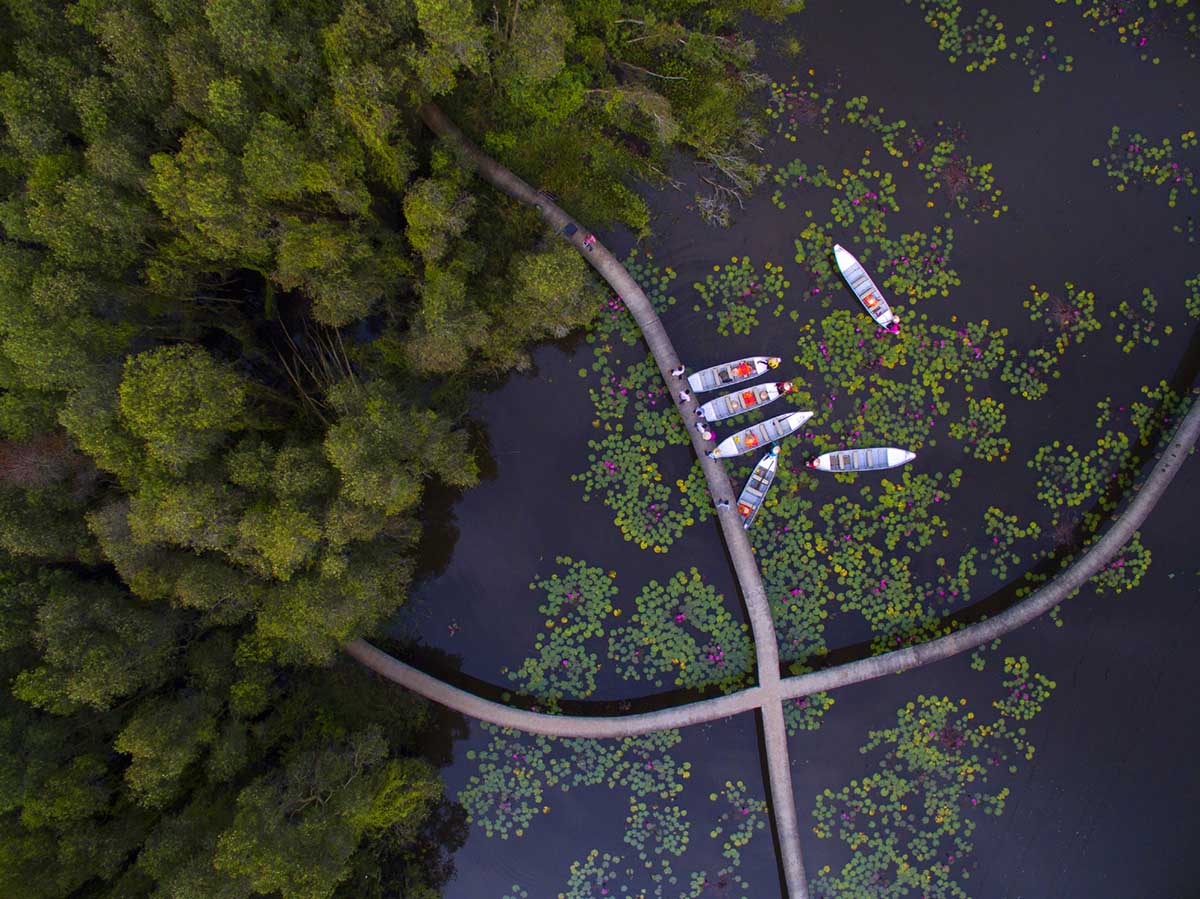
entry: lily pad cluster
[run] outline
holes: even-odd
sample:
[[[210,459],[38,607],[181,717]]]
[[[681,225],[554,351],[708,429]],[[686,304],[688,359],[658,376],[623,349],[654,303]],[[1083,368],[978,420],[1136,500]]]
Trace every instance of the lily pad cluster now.
[[[1002,509],[992,506],[985,512],[983,532],[985,536],[985,547],[981,555],[983,561],[991,563],[991,573],[999,579],[1007,580],[1011,567],[1021,566],[1022,558],[1013,548],[1019,543],[1037,541],[1041,531],[1040,525],[1032,521],[1022,525],[1017,515],[1007,515]]]
[[[746,624],[735,620],[726,607],[722,595],[702,580],[698,571],[694,568],[687,572],[678,572],[664,583],[651,580],[636,598],[636,609],[628,623],[613,633],[609,651],[622,677],[631,680],[647,680],[660,687],[667,683],[686,688],[717,687],[727,692],[746,686],[753,662],[753,644]]]
[[[1200,273],[1194,278],[1185,281],[1185,308],[1188,316],[1192,321],[1200,320]]]
[[[871,108],[868,97],[860,95],[838,102],[839,84],[820,89],[810,80],[802,86],[797,78],[789,84],[773,84],[766,115],[775,122],[777,131],[794,142],[800,133],[819,124],[821,132],[827,133],[835,115],[842,124],[854,125],[877,136],[888,154],[907,169],[913,162],[927,183],[928,193],[933,197],[926,205],[935,206],[936,195],[951,200],[948,217],[957,209],[976,223],[985,218],[997,218],[1007,210],[1001,199],[1003,191],[996,183],[990,163],[976,163],[966,148],[968,137],[963,129],[940,120],[924,130],[918,130],[903,119],[888,119],[884,107]],[[774,171],[773,179],[777,185],[794,187],[823,186],[819,169],[807,173],[803,163],[797,161]],[[788,113],[788,105],[800,97],[826,97],[821,103],[822,115],[816,122]],[[786,208],[783,191],[777,188],[771,198],[779,208]]]
[[[760,324],[758,314],[775,303],[774,316],[780,315],[783,308],[779,302],[790,284],[783,275],[783,267],[767,261],[759,270],[748,256],[738,257],[734,256],[729,264],[713,267],[714,274],[708,275],[703,283],[697,282],[692,285],[701,299],[693,308],[697,313],[703,309],[707,320],[716,322],[716,330],[720,335],[747,334]]]
[[[1157,299],[1149,288],[1143,288],[1141,301],[1135,303],[1128,300],[1122,300],[1117,309],[1110,313],[1116,324],[1114,339],[1122,348],[1123,352],[1129,353],[1137,346],[1157,347],[1160,342],[1159,333],[1167,337],[1174,331],[1171,325],[1160,326],[1154,317],[1158,307]]]
[[[996,185],[991,163],[977,163],[969,153],[963,152],[955,140],[943,138],[932,145],[928,159],[917,163],[928,184],[928,194],[945,196],[956,209],[968,215],[975,224],[985,218],[997,218],[1009,208],[1001,202],[1002,190]],[[933,207],[936,203],[931,199],[926,205]],[[946,211],[945,218],[951,218],[951,211]]]
[[[1102,167],[1119,192],[1131,187],[1144,186],[1157,189],[1165,197],[1168,208],[1176,208],[1182,200],[1200,195],[1200,181],[1195,170],[1182,160],[1183,154],[1197,147],[1198,139],[1196,130],[1189,130],[1180,134],[1177,146],[1170,138],[1164,137],[1156,145],[1145,135],[1136,131],[1126,133],[1115,124],[1110,131],[1107,155],[1091,160],[1094,167]],[[1179,224],[1174,226],[1175,232],[1184,235],[1189,242],[1197,240],[1194,219],[1189,219],[1189,225]]]
[[[708,796],[717,805],[712,816],[697,821],[727,862],[716,874],[695,869],[686,880],[677,875],[673,866],[701,841],[694,840],[691,816],[681,805],[685,782],[690,776],[690,764],[677,762],[669,752],[681,742],[678,730],[623,740],[586,740],[528,736],[491,725],[483,725],[492,737],[487,749],[467,754],[480,768],[458,795],[472,821],[480,825],[489,837],[523,836],[537,815],[550,813],[553,793],[587,786],[625,792],[628,808],[622,840],[629,850],[610,853],[597,848],[569,865],[565,890],[557,894],[562,899],[594,899],[600,897],[700,899],[709,895],[750,897],[750,885],[738,872],[746,845],[766,828],[767,803],[752,795],[743,781],[727,781],[723,789]],[[514,884],[504,899],[528,899],[528,892]],[[514,792],[513,783],[522,786],[520,795]]]
[[[838,871],[828,865],[817,872],[812,884],[816,895],[863,896],[878,894],[878,886],[887,884],[887,895],[966,896],[962,882],[970,878],[975,832],[981,815],[1002,815],[1011,790],[1002,783],[1035,755],[1023,725],[1040,712],[1055,683],[1032,671],[1026,658],[1006,658],[1002,697],[993,704],[995,715],[985,722],[967,708],[967,699],[921,695],[898,711],[895,726],[871,733],[860,751],[878,759],[878,770],[837,790],[828,789],[816,797],[814,834],[823,839],[838,838],[852,854]]]
[[[710,801],[721,802],[725,807],[709,835],[714,839],[724,838],[722,855],[735,867],[741,864],[741,850],[748,845],[756,833],[766,828],[768,808],[766,801],[751,796],[745,783],[741,780],[733,781],[727,780],[719,792],[709,793]]]
[[[610,790],[623,790],[633,799],[672,801],[684,790],[684,783],[690,776],[690,763],[678,761],[668,752],[681,741],[678,730],[663,730],[645,736],[613,740],[568,739],[526,734],[484,723],[481,727],[492,736],[486,748],[467,752],[467,759],[477,762],[476,771],[457,795],[472,822],[482,828],[488,837],[523,837],[536,817],[552,812],[551,792],[604,785]]]
[[[969,23],[963,19],[964,10],[961,4],[951,0],[917,0],[917,5],[924,15],[925,22],[938,33],[938,48],[951,63],[963,62],[966,72],[985,71],[997,62],[1001,53],[1007,46],[1004,23],[993,13],[987,9],[980,9]],[[905,0],[910,6],[915,0]]]
[[[1035,93],[1039,93],[1048,72],[1055,71],[1066,73],[1073,70],[1073,55],[1060,55],[1052,33],[1053,21],[1047,20],[1043,26],[1027,25],[1023,33],[1014,38],[1010,59],[1020,62],[1033,80],[1031,89]]]
[[[790,82],[783,83],[773,82],[771,86],[771,96],[766,109],[766,116],[775,122],[777,131],[787,140],[795,142],[800,131],[810,129],[828,134],[830,124],[838,113],[835,86],[818,86],[811,80],[802,84],[795,75]]]
[[[858,616],[875,651],[885,651],[946,632],[945,614],[971,600],[971,583],[982,563],[1006,570],[1036,548],[1037,527],[1011,524],[1011,531],[998,526],[1007,521],[1000,510],[989,510],[983,526],[999,538],[987,547],[951,548],[942,556],[929,560],[950,537],[949,522],[937,511],[949,504],[961,472],[929,474],[904,470],[861,489],[857,497],[842,495],[818,508],[807,496],[809,473],[794,468],[781,455],[781,472],[751,536],[762,569],[776,624],[781,654],[794,674],[803,672],[827,652],[823,639],[827,621],[835,614]],[[816,696],[789,705],[788,712],[799,728],[828,709],[826,697]]]
[[[1160,57],[1153,54],[1152,43],[1160,36],[1170,33],[1182,37],[1190,55],[1194,58],[1200,54],[1200,18],[1191,0],[1122,0],[1118,3],[1111,0],[1054,0],[1059,4],[1073,3],[1081,12],[1082,17],[1097,28],[1113,30],[1120,42],[1135,49],[1142,61],[1149,61],[1156,65],[1160,62]]]
[[[534,655],[527,657],[517,669],[506,671],[507,676],[521,692],[550,703],[563,698],[585,698],[596,690],[596,675],[601,666],[596,652],[588,649],[589,644],[605,638],[608,621],[616,612],[613,603],[618,591],[611,574],[601,569],[567,557],[558,557],[555,562],[566,570],[531,584],[529,589],[540,590],[546,597],[537,609],[544,617],[544,631],[535,636]]]
[[[637,434],[627,435],[618,430],[600,440],[589,441],[588,469],[571,478],[583,485],[585,503],[597,494],[614,513],[613,521],[626,540],[637,543],[641,548],[663,553],[695,520],[697,496],[679,491],[664,481],[655,454],[668,444],[665,440],[643,437]]]
[[[593,354],[592,370],[597,371],[603,367],[618,343],[628,347],[639,345],[642,340],[640,329],[619,296],[607,297],[599,314],[594,316],[585,333],[585,340],[591,346]],[[652,254],[634,249],[623,264],[646,295],[656,313],[662,314],[676,303],[675,297],[668,293],[670,284],[677,276],[671,267],[661,267],[655,262]],[[588,370],[580,370],[580,377],[588,377]]]
[[[1096,302],[1094,293],[1067,281],[1061,292],[1041,291],[1035,283],[1030,285],[1031,297],[1023,302],[1024,307],[1029,310],[1031,320],[1041,323],[1054,343],[1055,351],[1061,356],[1073,344],[1081,344],[1088,334],[1100,330],[1101,324],[1096,315]]]
[[[582,699],[593,695],[603,659],[612,662],[623,679],[694,689],[714,688],[727,692],[746,686],[753,663],[753,644],[746,624],[733,619],[720,592],[704,582],[696,568],[676,573],[663,583],[652,580],[635,596],[633,613],[622,617],[614,573],[565,556],[555,559],[562,571],[529,585],[545,594],[538,610],[545,616],[544,630],[535,637],[534,652],[514,668],[504,672],[519,691],[555,709],[560,699]]]
[[[1137,587],[1149,568],[1151,561],[1151,551],[1142,543],[1140,532],[1136,532],[1116,557],[1091,579],[1091,583],[1098,595],[1119,594]]]
[[[950,436],[964,444],[964,451],[975,458],[990,462],[994,460],[1005,461],[1011,451],[1011,443],[1003,433],[1007,420],[1004,404],[990,397],[977,398],[968,397],[966,411],[961,419],[948,425]]]
[[[1082,343],[1088,334],[1099,330],[1101,325],[1096,313],[1095,294],[1068,281],[1060,292],[1040,289],[1035,283],[1030,285],[1031,297],[1022,304],[1030,311],[1030,319],[1043,325],[1045,330],[1036,345],[1023,352],[1013,349],[1006,360],[1000,378],[1010,386],[1011,392],[1028,400],[1037,400],[1047,393],[1051,381],[1060,377],[1060,363],[1070,347]]]
[[[940,420],[950,414],[959,388],[968,394],[988,379],[1007,357],[1004,329],[993,330],[987,320],[960,326],[931,325],[925,315],[908,319],[897,334],[880,334],[863,316],[841,308],[803,326],[795,360],[805,371],[809,394],[799,390],[798,401],[811,400],[818,409],[820,428],[814,436],[818,452],[858,445],[899,445],[914,450],[936,443],[934,435]]]
[[[1110,481],[1117,481],[1117,488],[1130,486],[1132,475],[1122,470],[1122,463],[1129,458],[1131,447],[1128,436],[1124,432],[1109,429],[1097,439],[1094,447],[1082,452],[1073,445],[1055,441],[1039,448],[1027,465],[1037,473],[1037,496],[1044,505],[1056,512],[1082,507],[1097,501],[1104,502],[1104,495],[1115,491]],[[1115,499],[1108,503],[1115,506]]]

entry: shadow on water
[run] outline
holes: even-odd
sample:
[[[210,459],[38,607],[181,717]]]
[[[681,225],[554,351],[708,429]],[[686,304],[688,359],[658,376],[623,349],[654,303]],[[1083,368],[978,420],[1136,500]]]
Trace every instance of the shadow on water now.
[[[786,878],[776,816],[772,814],[768,816],[773,848],[773,854],[776,865],[777,882],[780,886],[780,896],[786,899]],[[755,730],[762,782],[766,786],[771,783],[762,711],[755,712]]]

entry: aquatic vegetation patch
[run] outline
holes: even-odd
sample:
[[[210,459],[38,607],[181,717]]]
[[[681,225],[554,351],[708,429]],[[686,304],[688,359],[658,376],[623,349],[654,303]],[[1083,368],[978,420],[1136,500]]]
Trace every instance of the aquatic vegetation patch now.
[[[687,821],[687,811],[677,805],[656,803],[631,798],[629,805],[630,811],[625,820],[626,826],[624,841],[639,853],[639,858],[645,862],[647,867],[651,867],[651,862],[646,859],[649,854],[660,855],[667,853],[677,857],[685,853],[690,837],[690,827]]]
[[[1030,284],[1031,297],[1023,302],[1023,306],[1029,310],[1031,320],[1043,324],[1049,336],[1054,339],[1056,353],[1062,355],[1071,345],[1082,343],[1088,334],[1101,330],[1101,324],[1096,315],[1095,294],[1068,281],[1064,285],[1063,291],[1052,293],[1046,290],[1040,290],[1036,284]]]
[[[523,837],[535,819],[552,811],[548,793],[553,790],[565,792],[575,788],[604,785],[610,790],[624,790],[632,797],[671,800],[684,790],[684,781],[690,777],[690,763],[677,761],[668,751],[681,742],[678,730],[664,730],[643,736],[614,740],[568,739],[526,734],[486,723],[481,726],[491,737],[485,749],[468,751],[467,758],[477,763],[476,770],[458,796],[472,822],[483,829],[487,837]]]
[[[991,505],[985,513],[984,522],[985,550],[981,553],[982,561],[991,563],[991,573],[996,577],[1006,581],[1010,572],[1010,567],[1020,566],[1023,558],[1013,550],[1015,545],[1023,541],[1036,541],[1042,530],[1036,522],[1027,522],[1023,527],[1017,515],[1008,515],[1000,508]]]
[[[1007,356],[1004,329],[992,330],[987,320],[956,327],[930,324],[925,316],[907,320],[898,333],[881,335],[858,314],[842,308],[803,326],[794,359],[806,372],[805,380],[814,402],[825,410],[816,443],[819,452],[879,441],[916,450],[935,441],[932,436],[939,419],[952,412],[946,389],[953,383],[969,393],[998,369]],[[797,401],[806,400],[802,390]]]
[[[535,637],[534,655],[526,658],[517,669],[504,672],[521,692],[545,701],[552,701],[564,698],[583,699],[596,690],[595,674],[600,670],[598,655],[585,649],[587,642],[603,639],[606,635],[606,626],[616,611],[613,604],[618,591],[610,572],[567,557],[557,557],[555,561],[564,571],[530,584],[530,589],[541,591],[545,598],[537,609],[545,617],[544,630]]]
[[[826,132],[835,112],[841,124],[857,126],[881,139],[882,147],[906,169],[914,162],[927,183],[931,207],[938,195],[949,200],[948,218],[955,209],[977,223],[987,218],[998,218],[1009,209],[1001,200],[1003,192],[992,173],[991,163],[977,163],[966,149],[967,135],[963,129],[941,121],[921,132],[903,119],[887,119],[884,107],[871,108],[868,96],[853,96],[838,105],[839,84],[820,89],[811,80],[803,85],[794,77],[789,85],[775,84],[767,109],[768,118],[773,119],[777,131],[793,141],[811,123],[781,111],[795,96],[822,97],[821,129]],[[784,188],[832,187],[832,175],[820,166],[810,170],[803,162],[795,161],[772,171],[776,187],[771,201],[782,210],[787,206]],[[876,233],[869,222],[859,231],[865,234]],[[894,194],[888,177],[888,200]],[[870,172],[875,179],[881,178],[880,172]],[[863,205],[863,195],[858,193],[859,205]],[[858,221],[859,216],[851,216],[851,223]],[[868,169],[870,164],[864,160],[863,168]]]
[[[603,435],[588,442],[587,468],[571,477],[581,485],[584,502],[597,496],[614,514],[613,521],[625,539],[647,550],[662,554],[681,536],[685,528],[708,517],[712,506],[697,468],[684,480],[666,480],[659,466],[658,454],[668,446],[688,447],[690,438],[676,410],[677,399],[665,383],[652,357],[644,353],[640,332],[631,316],[617,298],[609,301],[611,307],[593,323],[587,334],[592,356],[590,365],[578,373],[589,382],[588,391],[595,414],[592,424]],[[663,312],[675,302],[666,292],[676,273],[653,262],[649,254],[639,257],[634,253],[629,264],[632,273],[647,292],[656,311]],[[637,355],[634,362],[625,362],[629,355]],[[772,285],[779,274],[772,271]]]
[[[1002,434],[1007,421],[1003,403],[988,397],[981,398],[969,397],[963,418],[949,425],[950,436],[964,444],[964,451],[975,458],[990,462],[995,460],[1005,461],[1011,449],[1011,442]]]
[[[913,301],[950,296],[951,289],[961,285],[959,275],[949,264],[949,258],[953,250],[954,232],[952,228],[935,226],[930,235],[920,231],[907,232],[894,239],[882,235],[878,241],[880,256],[877,270],[882,276],[881,284],[893,297],[902,297]]]
[[[1021,63],[1032,79],[1032,92],[1039,93],[1048,72],[1055,71],[1066,73],[1073,71],[1073,55],[1060,55],[1053,35],[1050,30],[1054,24],[1048,19],[1043,26],[1028,25],[1023,33],[1014,38],[1010,59]]]
[[[783,310],[782,300],[790,283],[783,275],[783,268],[768,261],[758,270],[748,256],[732,258],[729,264],[713,267],[714,274],[707,275],[703,283],[692,284],[701,301],[693,307],[694,311],[707,310],[705,316],[707,320],[716,322],[716,330],[720,335],[746,334],[759,325],[759,314],[775,303],[773,313],[777,318]]]
[[[1109,429],[1098,438],[1094,447],[1082,453],[1072,444],[1062,444],[1059,440],[1040,447],[1027,465],[1037,473],[1037,497],[1051,511],[1078,508],[1102,499],[1103,494],[1112,490],[1109,480],[1119,480],[1121,487],[1127,487],[1131,481],[1131,475],[1121,473],[1121,463],[1129,457],[1131,448],[1128,436],[1123,432]]]
[[[1007,46],[1004,23],[993,13],[986,9],[979,10],[974,19],[968,23],[961,21],[964,13],[962,5],[954,0],[917,0],[917,4],[924,16],[925,22],[938,33],[938,48],[952,64],[962,61],[967,72],[985,71],[997,62],[999,55]],[[904,0],[910,6],[914,0]]]
[[[1149,568],[1151,561],[1151,551],[1142,544],[1140,531],[1135,533],[1119,554],[1091,579],[1091,583],[1097,595],[1119,594],[1137,587]]]
[[[1172,33],[1182,37],[1192,58],[1200,54],[1200,18],[1190,0],[1087,0],[1054,0],[1060,5],[1072,2],[1080,10],[1083,18],[1101,29],[1112,29],[1121,43],[1136,49],[1141,60],[1159,64],[1160,56],[1153,55],[1152,42],[1165,34]]]
[[[1185,310],[1190,320],[1200,320],[1200,273],[1195,278],[1189,279],[1185,282]]]
[[[878,884],[887,884],[888,895],[967,896],[962,882],[970,878],[969,862],[975,848],[973,838],[980,815],[1002,815],[1011,790],[1000,783],[1035,755],[1023,725],[1041,712],[1056,683],[1033,671],[1025,657],[1007,657],[1001,698],[993,703],[994,715],[985,723],[967,708],[967,699],[921,695],[898,711],[894,727],[871,732],[859,752],[879,758],[876,771],[837,790],[827,789],[815,798],[814,833],[821,839],[839,838],[853,855],[837,872],[828,865],[817,872],[812,884],[817,895],[862,896],[875,894]]]
[[[754,835],[766,827],[768,810],[766,801],[751,796],[744,781],[727,781],[721,791],[709,795],[710,801],[721,802],[726,806],[710,833],[712,839],[724,838],[723,855],[735,867],[741,864],[741,849],[748,845]]]
[[[1097,531],[1134,487],[1148,459],[1163,449],[1177,421],[1186,413],[1192,397],[1176,393],[1165,381],[1153,386],[1143,386],[1140,391],[1146,402],[1140,400],[1117,406],[1110,397],[1098,403],[1097,436],[1094,447],[1085,451],[1057,441],[1040,447],[1029,465],[1039,471],[1038,498],[1051,513],[1052,548],[1042,554],[1058,553],[1057,571],[1061,571],[1098,539]],[[1137,587],[1152,561],[1150,552],[1136,536],[1107,567],[1090,580],[1099,593],[1119,593]],[[1022,595],[1054,576],[1055,570],[1026,574],[1026,585],[1018,592]]]
[[[599,440],[589,441],[588,469],[571,477],[583,486],[583,500],[587,502],[597,494],[614,513],[614,523],[627,541],[635,542],[641,548],[663,553],[695,520],[694,513],[698,498],[695,494],[677,490],[664,481],[655,454],[667,444],[664,440],[624,434],[618,429]]]
[[[1178,147],[1166,136],[1155,146],[1143,133],[1134,131],[1127,134],[1117,125],[1111,128],[1107,155],[1091,160],[1094,167],[1103,167],[1107,176],[1114,182],[1114,189],[1120,192],[1132,186],[1146,186],[1159,189],[1169,208],[1176,208],[1182,199],[1200,195],[1200,182],[1194,169],[1181,160],[1184,153],[1197,147],[1197,131],[1191,130],[1180,133]],[[1172,227],[1175,232],[1185,236],[1188,242],[1196,242],[1196,231],[1193,218],[1189,216],[1187,225],[1179,224]]]
[[[728,693],[746,685],[753,662],[753,645],[747,624],[735,620],[726,608],[722,595],[702,580],[698,571],[694,567],[688,572],[678,572],[663,584],[652,579],[636,598],[636,610],[623,626],[613,629],[609,652],[623,678],[634,680],[646,680],[661,688],[666,683],[685,688],[717,687]]]
[[[1136,303],[1124,300],[1109,314],[1116,322],[1115,342],[1121,345],[1123,352],[1129,353],[1137,346],[1157,347],[1160,342],[1158,334],[1168,336],[1174,331],[1171,325],[1159,326],[1154,318],[1158,305],[1157,300],[1149,288],[1143,288],[1141,301]]]
[[[956,141],[943,138],[932,145],[928,159],[918,162],[918,169],[926,177],[928,194],[946,197],[954,208],[964,213],[976,224],[985,218],[997,218],[1009,208],[1001,202],[1002,190],[996,185],[991,163],[977,163],[970,154],[963,151]],[[944,216],[949,219],[952,213],[948,210]],[[935,202],[931,199],[927,205],[934,206]]]
[[[836,85],[827,85],[819,88],[812,80],[801,85],[798,77],[794,76],[789,83],[772,82],[771,95],[765,112],[768,118],[776,123],[776,130],[792,143],[798,139],[797,134],[802,129],[813,129],[828,135],[830,125],[836,113]]]
[[[750,883],[739,874],[743,850],[767,827],[767,802],[751,794],[744,781],[730,781],[707,798],[716,804],[704,849],[718,848],[726,862],[716,873],[695,869],[685,880],[675,873],[672,861],[687,860],[689,850],[696,848],[691,817],[680,802],[691,765],[675,761],[667,751],[680,744],[679,731],[667,731],[645,737],[622,740],[570,740],[525,736],[491,725],[483,726],[493,736],[486,750],[468,752],[468,757],[479,762],[479,771],[458,795],[473,822],[480,825],[489,837],[523,836],[536,815],[551,813],[549,793],[587,787],[626,791],[628,807],[623,838],[630,852],[606,852],[596,848],[569,864],[564,891],[557,893],[560,899],[595,899],[601,897],[700,899],[713,895],[750,899]],[[510,784],[520,769],[527,799],[517,812]],[[528,899],[528,892],[514,884],[505,895],[507,899]]]

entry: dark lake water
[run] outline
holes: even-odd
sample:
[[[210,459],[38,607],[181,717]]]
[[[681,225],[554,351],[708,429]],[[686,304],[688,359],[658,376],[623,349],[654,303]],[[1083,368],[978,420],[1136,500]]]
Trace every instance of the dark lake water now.
[[[917,6],[897,1],[854,4],[814,0],[786,26],[806,47],[798,62],[773,51],[774,29],[759,29],[763,62],[775,80],[841,81],[841,97],[863,96],[920,129],[942,120],[962,127],[975,160],[991,162],[1009,212],[979,225],[956,216],[953,264],[963,284],[920,307],[935,322],[988,319],[1018,348],[1033,347],[1041,335],[1022,306],[1030,286],[1077,281],[1095,292],[1103,330],[1069,352],[1045,399],[1025,404],[998,383],[991,392],[1007,404],[1009,461],[988,465],[964,457],[960,444],[944,439],[920,452],[914,471],[964,470],[950,510],[947,551],[960,552],[977,540],[981,512],[993,503],[1025,518],[1043,518],[1027,459],[1050,439],[1091,445],[1098,400],[1136,401],[1140,385],[1191,378],[1197,359],[1196,323],[1184,313],[1183,280],[1200,275],[1200,247],[1172,231],[1200,206],[1186,194],[1172,210],[1160,188],[1145,186],[1118,193],[1092,159],[1104,155],[1111,126],[1145,133],[1154,143],[1200,126],[1200,64],[1176,35],[1153,32],[1147,46],[1162,62],[1152,66],[1108,29],[1091,32],[1075,6],[1017,1],[999,11],[1010,37],[1052,18],[1058,48],[1074,57],[1072,73],[1049,72],[1038,94],[1023,66],[1004,53],[992,69],[970,73],[947,60]],[[792,737],[793,776],[808,873],[847,861],[844,844],[811,835],[813,797],[875,771],[875,760],[858,752],[869,731],[894,724],[898,708],[922,693],[961,697],[982,713],[998,695],[1000,657],[1023,655],[1058,685],[1027,731],[1037,755],[1001,784],[1012,790],[1002,817],[980,817],[964,886],[971,897],[1183,897],[1200,895],[1192,847],[1200,822],[1200,770],[1191,758],[1198,725],[1193,635],[1200,622],[1200,565],[1194,523],[1200,471],[1192,459],[1142,533],[1154,561],[1139,589],[1116,596],[1082,595],[1063,608],[1061,628],[1044,619],[1006,638],[981,673],[964,657],[839,692],[820,729]],[[579,340],[538,348],[532,373],[514,375],[473,402],[495,467],[487,480],[447,507],[434,528],[438,565],[394,624],[394,633],[439,656],[436,671],[499,690],[509,686],[502,671],[527,657],[544,620],[530,582],[553,573],[555,556],[569,556],[615,572],[623,609],[645,582],[693,567],[743,616],[718,532],[711,521],[689,527],[664,556],[623,540],[599,500],[584,503],[571,475],[584,469],[595,413],[578,370],[591,362],[591,348]],[[798,327],[828,312],[805,294],[793,260],[805,200],[774,208],[766,184],[726,230],[706,229],[687,208],[691,193],[654,193],[654,260],[680,274],[670,290],[679,302],[662,317],[682,358],[696,367],[758,351],[781,355],[790,374]],[[517,883],[533,898],[602,895],[599,889],[567,892],[569,866],[592,851],[621,853],[626,803],[620,792],[598,787],[547,796],[550,809],[521,839],[490,839],[476,827],[459,853],[448,899],[498,899]],[[674,866],[680,882],[662,895],[684,894],[692,868],[720,869],[720,850],[706,838],[716,814],[708,795],[739,779],[753,796],[767,795],[754,715],[686,730],[671,754],[693,766],[681,801],[692,821],[694,850]],[[780,263],[794,283],[783,303],[800,314],[798,323],[766,316],[751,335],[723,339],[694,307],[692,284],[736,256]],[[930,209],[919,173],[889,163],[877,137],[835,121],[827,135],[810,128],[794,143],[772,138],[765,155],[776,166],[797,158],[835,170],[857,167],[865,149],[895,174],[900,211],[887,217],[890,230],[928,229],[943,222],[944,202]],[[1158,321],[1175,329],[1159,346],[1122,353],[1112,337],[1109,311],[1149,287],[1159,299]],[[782,889],[768,829],[742,850],[743,890],[711,884],[701,895],[775,896]],[[477,771],[466,752],[484,747],[490,736],[472,722],[443,773],[453,794]],[[602,673],[595,699],[621,700],[665,692]],[[691,449],[664,450],[664,480],[687,476]],[[830,649],[864,638],[852,629],[830,629]],[[1004,584],[981,570],[974,593],[983,598]],[[828,481],[819,500],[860,490]],[[632,246],[627,236],[611,235],[614,252]],[[1193,148],[1178,158],[1196,169],[1200,156]],[[845,290],[834,308],[855,305]]]

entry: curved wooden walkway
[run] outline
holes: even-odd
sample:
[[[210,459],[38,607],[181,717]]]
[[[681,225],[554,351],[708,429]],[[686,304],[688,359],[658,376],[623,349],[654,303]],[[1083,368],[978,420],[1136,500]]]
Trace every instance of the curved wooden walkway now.
[[[767,755],[773,815],[790,899],[807,899],[808,893],[800,845],[782,701],[858,683],[932,662],[971,649],[1027,623],[1067,598],[1110,560],[1143,521],[1167,487],[1200,434],[1200,403],[1194,403],[1160,462],[1130,506],[1105,536],[1056,580],[1000,615],[929,643],[786,679],[780,677],[777,640],[764,585],[739,515],[731,508],[716,512],[750,618],[757,658],[758,686],[733,694],[652,713],[623,716],[554,716],[516,709],[477,697],[430,676],[359,640],[346,647],[349,654],[376,672],[454,710],[503,726],[562,737],[625,737],[662,729],[682,727],[761,708]],[[614,288],[636,320],[673,397],[683,384],[669,373],[680,361],[647,297],[620,262],[598,242],[586,247],[582,228],[567,238]],[[422,108],[424,122],[459,151],[465,162],[496,187],[537,209],[558,234],[573,220],[557,205],[475,147],[435,105]],[[704,455],[711,446],[692,428],[694,401],[679,407],[713,497],[726,496],[730,491],[722,465]]]
[[[791,899],[807,899],[807,883],[802,858],[791,778],[781,689],[777,639],[766,591],[740,516],[731,507],[715,510],[748,612],[755,646],[761,708],[774,820],[788,889]],[[594,238],[591,246],[584,246],[585,231],[581,228],[567,238],[610,285],[634,317],[673,399],[685,384],[670,374],[681,362],[648,297],[619,260]],[[421,109],[422,118],[432,131],[453,145],[485,179],[514,198],[538,208],[543,219],[559,233],[574,220],[556,204],[477,148],[434,104],[428,104]],[[675,403],[695,448],[713,499],[730,494],[728,478],[721,463],[706,456],[715,445],[703,439],[693,426],[695,399],[685,404]]]

